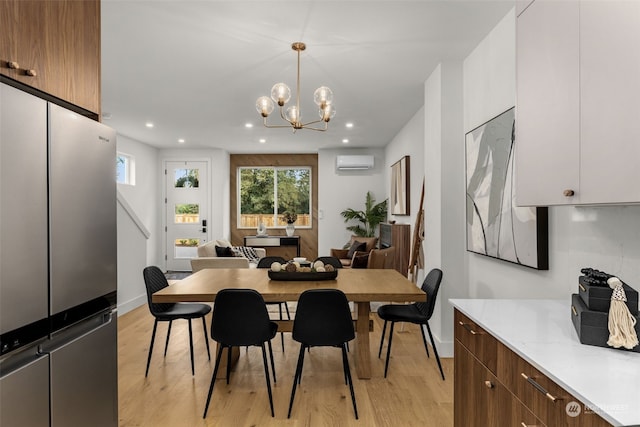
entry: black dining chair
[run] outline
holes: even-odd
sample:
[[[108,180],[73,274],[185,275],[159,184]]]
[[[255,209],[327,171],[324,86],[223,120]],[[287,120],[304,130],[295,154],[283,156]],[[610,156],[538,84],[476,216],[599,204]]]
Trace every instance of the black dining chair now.
[[[354,390],[348,361],[346,344],[355,338],[355,333],[351,313],[346,296],[343,292],[337,289],[312,289],[303,292],[300,296],[298,301],[292,334],[294,340],[300,342],[300,350],[292,388],[288,413],[288,419],[291,413],[297,386],[301,381],[305,350],[317,346],[339,347],[342,351],[343,366],[345,381],[349,386],[356,420],[358,416]]]
[[[271,361],[274,383],[276,382],[276,378],[271,341],[277,333],[278,325],[274,322],[270,321],[264,300],[261,294],[252,289],[224,289],[217,293],[214,306],[211,328],[211,338],[217,342],[219,347],[209,389],[203,416],[206,417],[212,395],[223,350],[228,349],[226,380],[228,385],[231,371],[231,357],[232,347],[251,346],[259,346],[262,350],[264,369],[272,417],[274,417],[273,400],[266,353],[265,344],[267,342]]]
[[[277,262],[283,264],[287,262],[284,258],[277,256],[267,256],[260,259],[257,265],[257,268],[266,269],[270,268],[273,262]],[[282,310],[283,304],[286,311],[288,321],[291,320],[289,309],[286,301],[279,301],[277,302],[267,302],[266,305],[278,305],[279,313],[279,320],[283,320],[283,314]],[[284,336],[282,331],[281,334],[282,351],[284,352]]]
[[[343,266],[339,259],[335,257],[329,256],[322,256],[317,258],[314,260],[314,264],[316,261],[320,261],[326,264],[332,265],[335,268],[343,268]]]
[[[169,284],[165,276],[159,268],[155,266],[149,266],[143,269],[143,274],[146,290],[148,306],[151,313],[155,319],[148,355],[145,378],[148,374],[156,333],[158,323],[164,321],[168,321],[169,323],[165,345],[164,356],[166,356],[171,330],[173,320],[178,319],[187,319],[189,328],[190,351],[192,376],[195,372],[194,367],[194,359],[192,329],[191,319],[202,318],[206,346],[208,355],[210,361],[210,353],[205,316],[211,311],[211,307],[207,304],[193,303],[152,303],[152,295],[156,292],[169,286]]]
[[[423,325],[427,327],[431,343],[441,374],[443,381],[445,378],[442,367],[429,324],[429,321],[433,313],[437,296],[443,275],[442,271],[436,268],[431,270],[427,275],[423,282],[421,289],[426,293],[426,302],[418,302],[411,304],[391,304],[380,306],[377,312],[379,317],[384,320],[384,324],[379,349],[378,357],[380,357],[387,326],[387,322],[391,322],[386,356],[384,376],[386,379],[391,351],[394,326],[396,322],[410,322],[418,325],[421,332],[427,356],[430,357]]]

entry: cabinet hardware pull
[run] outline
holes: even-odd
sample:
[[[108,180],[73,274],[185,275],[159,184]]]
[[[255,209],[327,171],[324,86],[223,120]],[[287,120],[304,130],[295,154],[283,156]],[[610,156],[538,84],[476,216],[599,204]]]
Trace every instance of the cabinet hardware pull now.
[[[572,312],[573,312],[574,316],[578,316],[578,314],[574,306],[572,304],[571,308]]]
[[[16,69],[16,70],[20,68],[19,65],[19,63],[14,61],[8,61],[7,63],[7,67],[10,69]]]
[[[465,323],[461,321],[457,322],[473,335],[481,335],[482,333],[483,332],[478,332],[472,329],[470,325]]]
[[[570,197],[575,195],[575,194],[574,190],[568,189],[563,191],[563,195],[566,197]]]
[[[37,76],[37,74],[36,70],[32,69],[27,69],[29,70],[25,70],[25,74],[28,76],[35,77]]]
[[[488,380],[486,381],[485,382],[485,386],[490,389],[492,389],[494,386],[492,382]]]
[[[549,393],[546,389],[536,382],[533,378],[528,376],[524,373],[521,373],[521,376],[525,379],[537,390],[544,395],[550,400],[555,403],[558,400],[562,400],[562,399],[554,396]]]
[[[521,426],[524,427],[539,427],[536,425],[531,425],[524,423],[526,422],[521,422]]]
[[[581,284],[579,284],[579,288],[583,291],[581,292],[586,292],[586,288]]]

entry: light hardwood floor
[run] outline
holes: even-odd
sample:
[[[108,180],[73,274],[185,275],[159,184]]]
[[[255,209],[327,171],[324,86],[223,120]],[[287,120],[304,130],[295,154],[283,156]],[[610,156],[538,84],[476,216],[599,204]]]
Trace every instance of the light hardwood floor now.
[[[287,411],[299,345],[291,339],[291,334],[285,333],[285,353],[282,353],[279,334],[273,342],[277,381],[273,388],[275,418],[271,418],[260,349],[256,347],[241,350],[239,361],[228,386],[224,380],[217,380],[207,418],[203,420],[202,415],[215,360],[215,343],[211,341],[212,361],[207,360],[201,321],[195,321],[193,325],[195,362],[195,376],[191,375],[189,356],[188,329],[186,321],[174,321],[167,356],[163,358],[167,324],[162,322],[158,328],[155,346],[148,377],[144,374],[153,321],[147,307],[143,306],[119,317],[119,423],[120,427],[139,426],[339,426],[399,426],[444,427],[453,425],[453,359],[441,358],[447,381],[442,381],[433,353],[427,360],[418,326],[406,324],[403,331],[396,327],[388,378],[383,378],[385,345],[381,359],[376,359],[382,323],[374,313],[374,331],[371,336],[372,366],[373,379],[359,380],[354,376],[354,385],[360,420],[355,420],[348,388],[344,382],[339,348],[313,348],[306,358],[301,386],[297,390],[291,418],[287,420]],[[210,314],[206,326],[210,328]]]

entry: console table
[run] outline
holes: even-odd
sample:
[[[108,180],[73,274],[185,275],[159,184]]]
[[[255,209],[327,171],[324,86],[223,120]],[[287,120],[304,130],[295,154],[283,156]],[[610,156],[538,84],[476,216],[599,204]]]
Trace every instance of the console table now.
[[[244,236],[244,246],[251,247],[271,247],[292,246],[296,246],[296,256],[300,257],[300,236],[263,236],[265,237],[257,236]]]

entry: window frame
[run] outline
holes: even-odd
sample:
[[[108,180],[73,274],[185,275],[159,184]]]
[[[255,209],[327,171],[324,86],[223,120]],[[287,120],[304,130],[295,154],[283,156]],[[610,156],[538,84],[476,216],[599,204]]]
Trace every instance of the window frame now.
[[[274,224],[278,224],[278,216],[283,214],[277,211],[278,203],[278,187],[277,172],[280,170],[288,170],[303,169],[308,171],[309,181],[309,204],[308,208],[309,212],[309,225],[301,225],[295,224],[295,229],[313,229],[313,167],[308,165],[274,166],[261,166],[257,165],[253,166],[246,165],[236,167],[236,199],[237,203],[236,210],[236,228],[239,230],[248,230],[256,228],[253,227],[242,226],[242,214],[241,207],[242,203],[241,196],[241,188],[242,182],[241,175],[241,171],[245,169],[269,169],[274,171],[274,212],[273,214]],[[285,229],[287,225],[276,225],[267,227],[270,229]],[[301,214],[296,212],[299,216]]]
[[[128,185],[135,186],[135,159],[132,155],[122,152],[117,151],[116,154],[116,163],[115,180],[118,185]],[[118,180],[119,175],[118,172],[118,162],[121,157],[123,160],[124,168],[124,172],[123,181]]]

